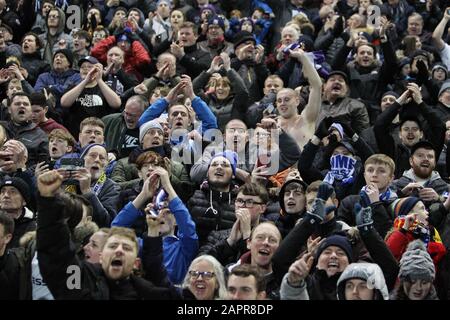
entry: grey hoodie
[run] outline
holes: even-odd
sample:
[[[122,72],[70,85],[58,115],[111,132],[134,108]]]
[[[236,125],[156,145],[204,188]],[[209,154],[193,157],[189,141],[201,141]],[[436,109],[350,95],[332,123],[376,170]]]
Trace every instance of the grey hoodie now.
[[[53,53],[60,49],[57,43],[61,40],[65,40],[67,44],[66,49],[72,50],[72,46],[73,38],[69,35],[64,32],[66,21],[65,13],[61,9],[57,8],[56,9],[59,13],[59,23],[58,28],[56,34],[52,36],[49,32],[48,27],[45,33],[39,35],[40,40],[43,44],[43,49],[42,47],[41,52],[43,59],[47,61],[51,66],[53,62]],[[48,14],[47,16],[46,25],[48,26]]]
[[[346,281],[355,278],[367,281],[367,287],[375,290],[376,294],[373,300],[389,300],[389,295],[385,280],[383,273],[381,269],[376,263],[353,263],[347,266],[341,275],[337,282],[337,296],[338,300],[345,300],[345,287]]]

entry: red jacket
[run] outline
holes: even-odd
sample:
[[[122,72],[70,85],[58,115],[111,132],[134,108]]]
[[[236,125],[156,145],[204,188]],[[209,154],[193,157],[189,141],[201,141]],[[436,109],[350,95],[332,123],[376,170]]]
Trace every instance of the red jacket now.
[[[397,261],[401,261],[400,260],[403,254],[406,250],[408,244],[415,239],[409,231],[405,233],[397,229],[390,234],[386,239],[386,243],[389,248]],[[446,247],[440,242],[436,242],[431,239],[427,246],[427,250],[433,260],[436,269],[437,271],[437,266],[440,261],[446,253]],[[434,228],[433,232],[438,232]]]
[[[139,41],[135,40],[132,43],[129,51],[125,53],[124,62],[121,68],[127,73],[131,73],[135,75],[139,81],[142,81],[144,77],[139,70],[151,63],[151,59],[149,54]],[[117,45],[115,36],[110,36],[96,44],[91,50],[91,54],[99,60],[102,64],[106,65],[107,59],[107,53],[110,48]]]
[[[62,129],[66,131],[68,131],[65,127],[54,120],[50,118],[45,122],[39,124],[39,128],[41,128],[45,133],[50,134],[51,131],[55,129]]]

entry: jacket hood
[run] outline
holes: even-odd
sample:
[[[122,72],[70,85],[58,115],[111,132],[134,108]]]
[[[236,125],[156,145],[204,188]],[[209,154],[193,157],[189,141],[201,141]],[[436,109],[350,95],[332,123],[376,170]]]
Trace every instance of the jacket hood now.
[[[282,214],[286,214],[284,202],[284,194],[287,187],[288,186],[293,183],[297,183],[301,185],[302,185],[303,189],[306,195],[306,189],[308,186],[304,181],[297,179],[292,179],[287,181],[286,181],[281,188],[279,194],[279,202]],[[306,207],[306,202],[305,205]]]
[[[389,300],[389,295],[385,280],[383,273],[378,265],[373,263],[367,263],[353,263],[347,266],[347,267],[343,272],[337,282],[337,296],[338,300],[345,300],[345,284],[347,280],[356,278],[362,280],[367,281],[367,287],[375,290],[376,294],[373,300]]]
[[[64,11],[57,7],[54,7],[56,8],[51,10],[57,10],[59,13],[59,21],[58,28],[56,34],[58,35],[64,32],[64,30],[66,22],[66,17]],[[46,21],[46,25],[48,29],[48,16],[47,14]]]
[[[133,7],[128,10],[128,14],[131,11],[135,11],[139,13],[140,18],[138,24],[140,28],[143,28],[145,20],[145,16],[143,12],[138,8],[137,7]]]
[[[405,177],[413,181],[416,181],[416,177],[415,176],[412,168],[403,173],[403,177]],[[432,171],[431,177],[428,180],[428,182],[431,182],[441,178],[440,174],[436,171]]]

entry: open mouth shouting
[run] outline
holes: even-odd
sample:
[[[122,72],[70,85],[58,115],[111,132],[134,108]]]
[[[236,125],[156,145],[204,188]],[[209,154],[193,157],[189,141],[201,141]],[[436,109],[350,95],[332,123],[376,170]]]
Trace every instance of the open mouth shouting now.
[[[295,207],[297,203],[296,202],[295,200],[291,199],[286,203],[286,207],[291,209]]]

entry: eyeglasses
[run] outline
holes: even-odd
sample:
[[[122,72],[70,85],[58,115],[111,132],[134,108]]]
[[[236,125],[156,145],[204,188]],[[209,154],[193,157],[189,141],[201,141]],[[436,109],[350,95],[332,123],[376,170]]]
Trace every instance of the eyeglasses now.
[[[239,206],[244,206],[244,204],[246,208],[253,208],[255,204],[256,204],[260,205],[264,203],[253,201],[255,200],[249,199],[245,200],[241,198],[237,198],[235,201],[235,204]]]
[[[210,280],[211,279],[215,276],[215,274],[214,272],[210,272],[204,271],[205,272],[191,270],[190,272],[189,270],[189,274],[191,278],[195,278],[196,280],[200,275],[204,279]]]

